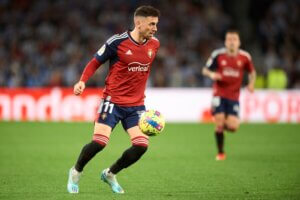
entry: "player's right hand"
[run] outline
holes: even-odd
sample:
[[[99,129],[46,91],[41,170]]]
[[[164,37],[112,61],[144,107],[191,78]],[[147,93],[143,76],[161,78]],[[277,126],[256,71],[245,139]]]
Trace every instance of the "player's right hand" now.
[[[79,95],[82,94],[83,90],[84,92],[85,87],[85,83],[82,81],[80,81],[74,85],[74,90],[73,91],[75,95]]]
[[[212,72],[210,75],[210,78],[215,81],[219,80],[223,79],[222,78],[221,74],[220,74],[216,72]]]

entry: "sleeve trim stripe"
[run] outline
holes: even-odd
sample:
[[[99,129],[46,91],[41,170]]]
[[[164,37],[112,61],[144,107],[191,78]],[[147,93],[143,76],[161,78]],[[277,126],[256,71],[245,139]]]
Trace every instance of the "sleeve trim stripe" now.
[[[241,54],[245,56],[250,60],[251,60],[251,55],[246,51],[240,49],[239,52]]]
[[[109,45],[116,40],[122,39],[128,37],[128,35],[126,31],[125,33],[124,33],[120,35],[115,35],[110,38],[107,40],[107,44]]]
[[[221,49],[217,49],[212,52],[211,58],[214,58],[218,56],[219,54],[226,53],[226,48],[219,48]]]

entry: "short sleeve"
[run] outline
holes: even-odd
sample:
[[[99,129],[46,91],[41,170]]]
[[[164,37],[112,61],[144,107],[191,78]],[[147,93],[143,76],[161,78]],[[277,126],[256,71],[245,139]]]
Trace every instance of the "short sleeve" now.
[[[112,58],[116,54],[116,50],[117,49],[113,48],[113,44],[110,44],[110,46],[107,42],[95,53],[94,57],[101,63],[105,63],[108,60]]]
[[[246,69],[249,73],[250,72],[254,71],[255,70],[251,57],[249,56],[248,58],[247,56]]]
[[[217,57],[219,56],[213,56],[213,53],[209,58],[206,63],[206,64],[205,68],[206,66],[209,70],[214,71],[217,69]]]

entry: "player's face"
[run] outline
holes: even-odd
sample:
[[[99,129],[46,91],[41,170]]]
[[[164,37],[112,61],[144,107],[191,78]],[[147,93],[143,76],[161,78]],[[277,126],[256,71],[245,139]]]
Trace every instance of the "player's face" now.
[[[140,22],[138,26],[139,31],[141,36],[145,39],[150,39],[157,31],[157,29],[158,17],[154,17],[148,16],[150,17],[142,17],[140,18]]]
[[[230,52],[235,52],[239,49],[240,45],[240,39],[238,34],[236,33],[227,33],[225,39],[225,46],[229,51]]]

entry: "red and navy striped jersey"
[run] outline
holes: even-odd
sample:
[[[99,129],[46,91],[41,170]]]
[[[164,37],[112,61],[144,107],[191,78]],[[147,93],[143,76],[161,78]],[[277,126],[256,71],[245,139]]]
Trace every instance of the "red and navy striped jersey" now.
[[[222,77],[222,79],[214,82],[213,89],[214,96],[218,96],[229,99],[234,100],[238,100],[239,98],[240,90],[243,78],[244,71],[251,72],[255,70],[249,53],[243,50],[239,50],[238,54],[235,56],[229,56],[226,51],[226,48],[222,48],[214,51],[212,53],[206,64],[206,66],[209,70],[218,72]]]
[[[129,31],[122,34],[118,34],[111,37],[106,42],[98,51],[95,55],[95,57],[100,64],[102,64],[109,60],[109,71],[105,81],[104,98],[110,96],[110,101],[121,106],[136,106],[143,105],[144,103],[146,83],[149,76],[151,67],[160,45],[159,41],[154,37],[146,41],[142,44],[137,43],[131,36]]]

